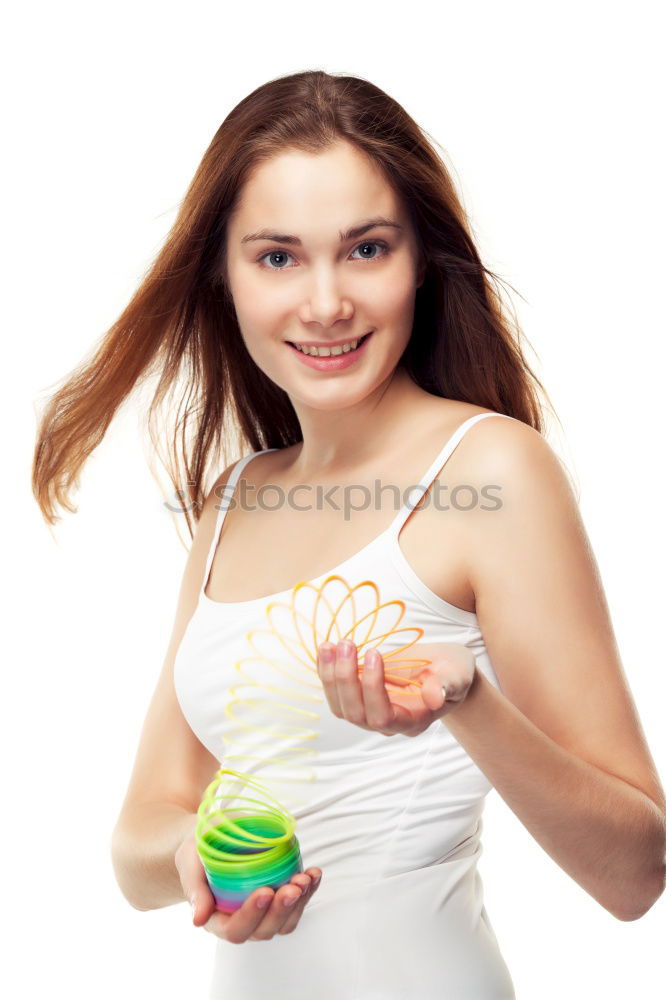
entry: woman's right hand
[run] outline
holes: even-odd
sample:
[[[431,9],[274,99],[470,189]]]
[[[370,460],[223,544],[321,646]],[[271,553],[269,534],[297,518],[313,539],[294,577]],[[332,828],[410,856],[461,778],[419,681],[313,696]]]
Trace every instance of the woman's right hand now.
[[[214,897],[207,882],[203,866],[197,852],[195,834],[191,833],[182,842],[176,852],[174,860],[185,896],[192,905],[194,926],[202,926],[207,931],[232,943],[243,943],[248,940],[270,940],[276,934],[284,935],[292,932],[296,927],[307,903],[316,890],[321,879],[321,870],[315,867],[308,868],[306,872],[293,875],[290,882],[275,891],[269,887],[260,887],[253,891],[238,910],[231,914],[216,909]],[[257,903],[266,900],[266,905],[260,908]]]

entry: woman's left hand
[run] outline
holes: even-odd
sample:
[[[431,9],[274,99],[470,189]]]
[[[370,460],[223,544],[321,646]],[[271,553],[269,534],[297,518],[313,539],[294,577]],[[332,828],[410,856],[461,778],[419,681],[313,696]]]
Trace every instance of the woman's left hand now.
[[[476,661],[470,649],[460,644],[452,643],[417,644],[408,648],[415,658],[432,660],[430,665],[396,681],[391,680],[392,689],[389,695],[385,685],[385,667],[383,658],[377,650],[368,650],[365,655],[361,677],[358,670],[357,647],[347,640],[336,645],[327,641],[318,647],[317,671],[333,714],[362,728],[389,736],[398,734],[417,736],[437,720],[452,711],[464,701],[476,679]],[[416,695],[402,695],[395,687],[406,683],[417,679],[423,686]],[[392,673],[390,660],[387,672]]]

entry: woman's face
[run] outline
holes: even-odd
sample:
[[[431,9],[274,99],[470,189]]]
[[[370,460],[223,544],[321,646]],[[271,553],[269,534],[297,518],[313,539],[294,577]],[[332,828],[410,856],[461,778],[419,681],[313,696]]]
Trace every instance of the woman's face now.
[[[377,168],[349,143],[340,141],[323,153],[311,154],[289,149],[258,166],[241,190],[239,200],[227,226],[227,278],[242,336],[248,351],[259,368],[295,401],[320,409],[352,405],[391,377],[411,335],[416,290],[423,278],[414,231],[398,197]],[[323,359],[313,359],[290,345],[336,345],[371,333],[359,349]]]

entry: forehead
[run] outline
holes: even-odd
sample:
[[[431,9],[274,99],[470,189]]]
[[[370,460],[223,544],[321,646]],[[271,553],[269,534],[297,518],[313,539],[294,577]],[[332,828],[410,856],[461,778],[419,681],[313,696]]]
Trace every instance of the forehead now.
[[[235,211],[229,222],[229,231],[238,232],[246,227],[274,226],[285,231],[292,231],[297,225],[305,233],[317,230],[337,232],[355,219],[371,215],[383,215],[404,221],[400,199],[380,170],[367,156],[346,142],[338,142],[322,152],[309,153],[294,149],[285,150],[262,162],[253,170],[240,191]]]

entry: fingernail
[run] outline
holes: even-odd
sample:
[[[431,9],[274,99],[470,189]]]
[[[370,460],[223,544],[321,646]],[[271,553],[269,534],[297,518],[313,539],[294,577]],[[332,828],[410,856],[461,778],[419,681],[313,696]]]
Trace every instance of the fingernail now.
[[[320,648],[320,654],[323,662],[328,663],[334,659],[335,655],[335,649],[330,646],[322,645]]]
[[[316,888],[319,884],[321,880],[321,876],[318,876],[313,879],[312,884],[313,888]]]
[[[258,898],[256,904],[257,908],[261,909],[266,907],[269,902],[271,897],[264,896]]]
[[[338,648],[340,652],[343,656],[351,655],[353,649],[353,645],[350,641],[344,640],[339,643]]]
[[[288,907],[293,905],[296,902],[299,897],[288,897],[284,899],[284,905]]]

